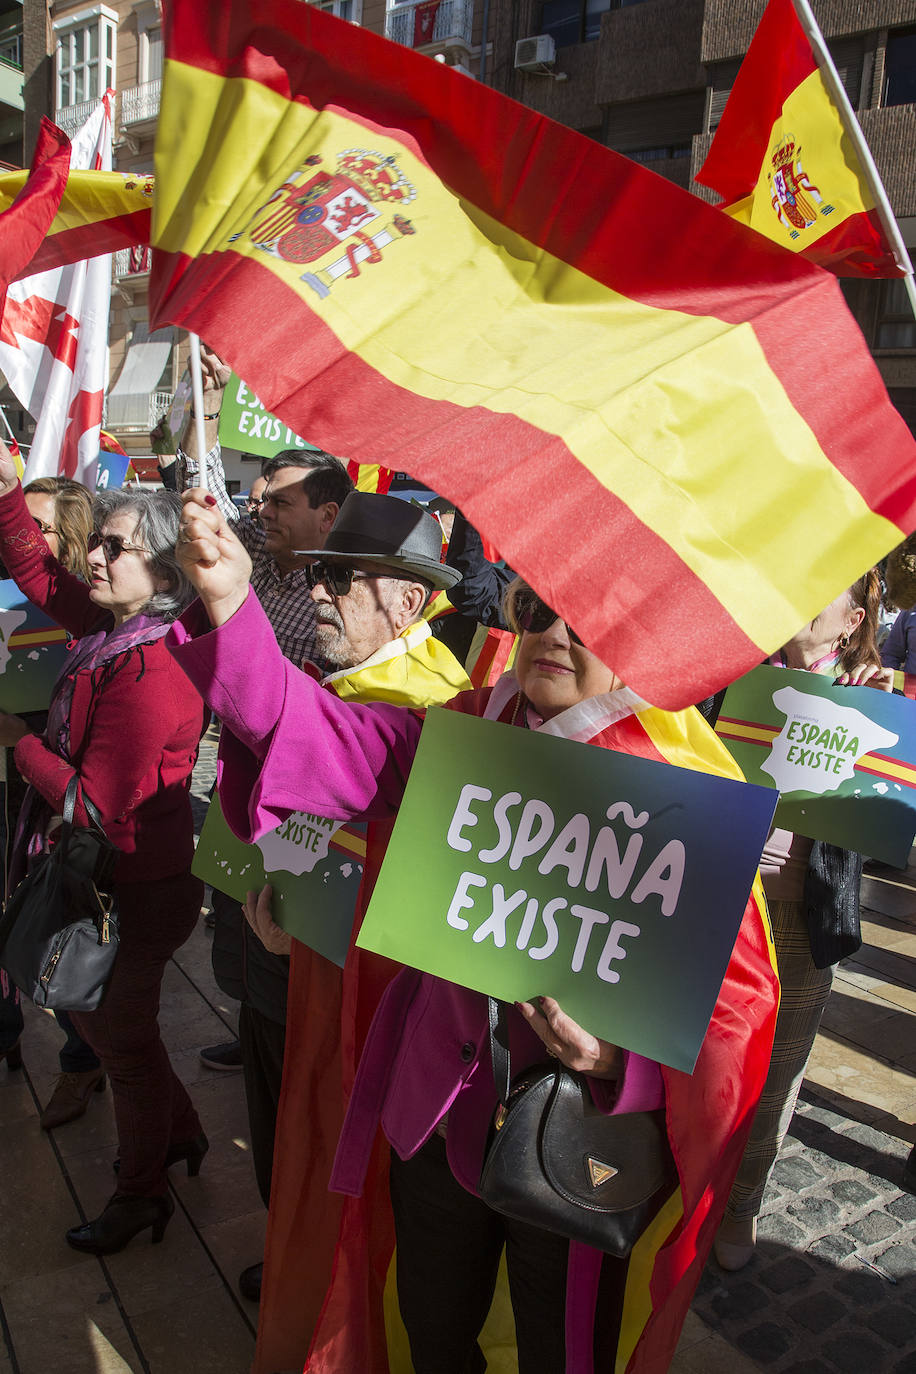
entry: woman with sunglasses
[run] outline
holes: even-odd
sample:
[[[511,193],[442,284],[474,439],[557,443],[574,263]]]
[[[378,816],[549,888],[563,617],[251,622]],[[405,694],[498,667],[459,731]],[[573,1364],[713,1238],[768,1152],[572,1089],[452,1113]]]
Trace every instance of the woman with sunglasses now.
[[[73,774],[80,779],[75,824],[87,824],[84,796],[98,807],[107,834],[120,851],[114,878],[120,921],[120,949],[104,1000],[98,1011],[72,1015],[78,1031],[92,1047],[111,1080],[120,1149],[118,1189],[97,1219],[66,1232],[71,1247],[100,1255],[121,1250],[137,1232],[150,1228],[158,1241],[174,1208],[167,1187],[166,1168],[178,1160],[187,1160],[189,1173],[196,1172],[207,1145],[196,1110],[171,1066],[158,1029],[159,990],[166,962],[192,932],[200,910],[203,886],[190,872],[194,836],[188,786],[206,716],[200,697],[164,647],[164,636],[192,593],[175,557],[180,501],[174,494],[113,490],[95,495],[95,529],[88,539],[89,586],[63,568],[30,514],[9,451],[0,443],[0,557],[24,594],[78,640],[53,689],[47,725],[42,737],[24,730],[14,749],[17,767],[30,785],[17,828],[10,883],[23,876],[29,856],[42,848]]]
[[[391,1148],[390,1184],[397,1244],[397,1289],[415,1374],[466,1374],[486,1367],[477,1341],[496,1287],[500,1254],[506,1250],[520,1374],[624,1368],[666,1369],[737,1166],[766,1069],[775,1018],[776,986],[758,883],[749,903],[694,1075],[674,1072],[596,1038],[547,995],[509,1009],[514,1073],[551,1055],[588,1076],[594,1100],[603,1111],[635,1111],[664,1105],[680,1181],[631,1265],[535,1228],[514,1223],[484,1205],[475,1192],[496,1100],[487,1037],[487,999],[477,993],[407,968],[388,985],[368,1034],[337,1156],[332,1188],[358,1195],[366,1171],[379,1113]],[[169,647],[224,720],[220,795],[229,825],[248,839],[274,827],[292,809],[334,818],[388,819],[399,806],[421,731],[419,714],[393,706],[344,704],[281,658],[256,600],[247,593],[245,553],[201,492],[185,494],[183,564],[202,597],[175,625]],[[521,634],[515,669],[491,689],[460,694],[450,706],[519,729],[540,730],[660,761],[673,752],[682,766],[735,778],[738,769],[695,710],[672,714],[646,707],[523,582],[509,595],[509,620]],[[328,1369],[375,1368],[372,1351],[358,1345],[364,1332],[381,1327],[347,1313],[346,1276],[365,1270],[365,1254],[348,1251],[346,1234],[368,1234],[351,1213],[339,1256]],[[363,951],[355,950],[345,967],[345,986],[358,998],[365,974]],[[269,913],[263,897],[248,917],[269,938]],[[254,658],[260,666],[255,684],[244,666]],[[311,1356],[324,1349],[320,1323]],[[333,1345],[346,1329],[348,1349]]]

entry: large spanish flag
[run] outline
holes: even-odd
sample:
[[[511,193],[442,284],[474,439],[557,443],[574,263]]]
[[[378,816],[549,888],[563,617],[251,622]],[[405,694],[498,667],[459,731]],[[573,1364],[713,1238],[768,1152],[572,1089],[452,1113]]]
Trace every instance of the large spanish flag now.
[[[733,87],[708,155],[695,180],[722,194],[725,202],[720,208],[740,222],[842,276],[889,277],[905,275],[905,270],[896,260],[875,209],[875,201],[860,162],[792,0],[770,0]]]
[[[156,152],[151,325],[182,324],[206,339],[292,429],[344,458],[408,471],[451,499],[605,660],[649,701],[674,707],[703,697],[777,648],[916,525],[916,443],[892,405],[833,277],[745,228],[649,171],[442,65],[296,0],[226,0],[218,6],[172,0],[166,11],[166,61]]]
[[[69,161],[69,143],[58,129],[55,133],[66,142],[65,182],[57,211],[34,255],[14,274],[14,279],[77,262],[87,258],[149,243],[154,178],[147,174],[126,174],[117,172],[74,170],[66,174],[66,165]],[[26,182],[26,171],[0,173],[0,213],[12,205]]]

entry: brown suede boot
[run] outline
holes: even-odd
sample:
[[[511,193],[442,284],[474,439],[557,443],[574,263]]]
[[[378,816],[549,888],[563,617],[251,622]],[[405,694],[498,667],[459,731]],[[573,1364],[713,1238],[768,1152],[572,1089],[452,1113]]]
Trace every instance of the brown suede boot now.
[[[78,1118],[86,1113],[91,1092],[103,1092],[106,1086],[106,1075],[102,1068],[84,1072],[60,1074],[53,1092],[40,1117],[40,1125],[43,1130],[49,1131]]]

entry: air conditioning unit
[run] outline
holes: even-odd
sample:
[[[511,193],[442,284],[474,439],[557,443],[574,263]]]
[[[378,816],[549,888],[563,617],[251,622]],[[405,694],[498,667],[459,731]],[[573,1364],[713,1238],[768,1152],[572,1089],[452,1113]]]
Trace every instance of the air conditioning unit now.
[[[556,59],[556,49],[554,39],[549,35],[542,34],[518,40],[516,44],[514,65],[516,69],[525,72],[541,72],[545,66],[552,66]]]

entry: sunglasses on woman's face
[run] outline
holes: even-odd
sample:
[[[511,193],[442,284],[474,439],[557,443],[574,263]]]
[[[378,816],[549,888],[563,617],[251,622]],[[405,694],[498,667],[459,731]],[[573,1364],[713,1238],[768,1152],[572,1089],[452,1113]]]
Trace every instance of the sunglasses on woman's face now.
[[[528,633],[539,634],[543,633],[562,617],[537,596],[531,594],[518,604],[516,614],[521,629]],[[568,623],[564,621],[567,632],[574,643],[584,647],[583,641]]]
[[[123,552],[150,552],[145,547],[133,545],[118,535],[102,535],[97,531],[93,531],[90,535],[87,542],[88,551],[91,552],[101,547],[103,551],[106,562],[110,564],[117,560]]]

